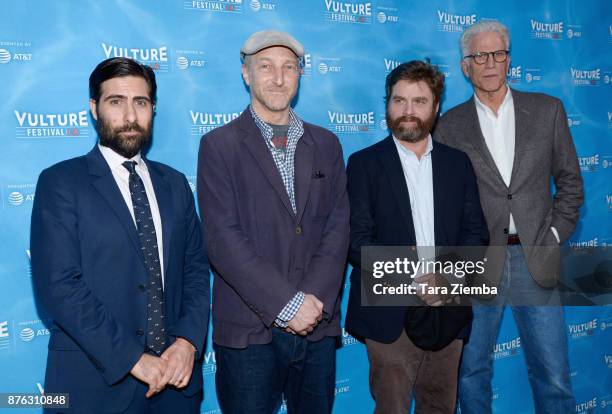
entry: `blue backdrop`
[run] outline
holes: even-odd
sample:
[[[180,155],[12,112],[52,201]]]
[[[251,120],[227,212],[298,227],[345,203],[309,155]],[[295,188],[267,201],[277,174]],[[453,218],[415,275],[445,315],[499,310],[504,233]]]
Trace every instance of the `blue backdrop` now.
[[[159,96],[151,158],[170,164],[186,174],[195,192],[196,159],[200,135],[233,119],[246,107],[249,97],[240,75],[239,48],[251,32],[267,28],[289,31],[306,45],[305,69],[295,109],[305,120],[328,128],[339,135],[346,156],[387,136],[384,118],[384,80],[387,73],[402,61],[429,57],[448,77],[442,112],[467,99],[472,93],[459,68],[459,38],[465,27],[484,19],[499,19],[510,27],[512,38],[509,84],[520,90],[546,92],[563,100],[584,176],[586,200],[572,244],[603,246],[612,244],[612,135],[612,61],[612,3],[608,0],[575,1],[571,0],[520,0],[508,2],[433,0],[427,2],[323,0],[280,0],[52,1],[4,1],[0,6],[0,194],[1,198],[0,269],[0,392],[39,392],[43,384],[48,330],[33,298],[29,262],[29,222],[37,177],[42,169],[61,160],[88,152],[96,139],[88,109],[88,76],[98,62],[112,56],[129,56],[152,66],[158,74]],[[572,380],[577,402],[576,413],[612,412],[612,307],[602,308],[570,308],[566,309]],[[495,354],[494,409],[496,413],[531,413],[533,409],[521,344],[510,313],[506,313]],[[373,405],[368,389],[368,365],[364,347],[346,333],[338,353],[335,413],[371,412]],[[201,412],[219,412],[214,389],[215,356],[209,345],[204,357],[205,397]]]

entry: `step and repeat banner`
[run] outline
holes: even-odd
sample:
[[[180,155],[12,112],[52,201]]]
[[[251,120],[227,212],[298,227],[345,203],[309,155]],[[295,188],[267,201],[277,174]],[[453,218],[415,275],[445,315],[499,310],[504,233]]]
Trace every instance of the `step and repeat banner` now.
[[[511,1],[505,2],[436,0],[425,2],[393,0],[237,0],[79,1],[7,0],[0,3],[0,229],[0,392],[42,392],[49,323],[33,298],[29,258],[30,215],[39,171],[59,161],[89,152],[97,140],[88,108],[88,76],[101,60],[116,56],[129,56],[153,67],[158,77],[158,101],[153,145],[148,157],[167,163],[186,174],[195,192],[197,152],[201,135],[236,118],[249,102],[248,90],[241,79],[239,49],[251,32],[271,28],[290,32],[305,45],[304,72],[294,109],[306,120],[329,129],[339,136],[346,156],[387,136],[383,96],[385,76],[402,61],[428,58],[446,74],[447,85],[442,112],[469,98],[472,90],[460,70],[459,38],[463,30],[479,20],[498,19],[509,27],[512,39],[508,84],[518,90],[544,92],[558,97],[564,102],[584,178],[586,196],[579,226],[569,243],[578,246],[603,246],[612,244],[612,4],[608,0],[576,1]],[[576,413],[612,413],[612,308],[583,307],[566,309],[572,380],[576,398]],[[494,413],[533,413],[528,371],[524,363],[521,339],[508,310],[495,348]],[[368,363],[364,346],[344,332],[337,362],[335,413],[371,413],[374,405],[368,390]],[[219,413],[214,384],[215,356],[209,343],[204,358],[205,397],[202,413]]]

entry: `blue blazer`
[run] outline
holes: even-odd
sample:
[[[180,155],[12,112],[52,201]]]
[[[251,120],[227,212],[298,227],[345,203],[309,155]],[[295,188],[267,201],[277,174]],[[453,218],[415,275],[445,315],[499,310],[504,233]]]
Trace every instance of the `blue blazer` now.
[[[45,385],[45,392],[69,393],[71,412],[116,412],[125,410],[132,399],[138,381],[128,373],[144,352],[145,342],[148,273],[144,263],[134,222],[107,163],[97,147],[86,155],[61,162],[43,171],[38,180],[31,222],[31,257],[34,288],[38,303],[53,319],[49,347]],[[145,159],[153,185],[162,220],[166,331],[171,343],[177,336],[189,340],[198,350],[197,361],[204,346],[207,331],[209,307],[209,267],[191,190],[184,175],[165,165]],[[184,393],[191,396],[202,388],[201,362],[197,362],[191,380]]]
[[[410,199],[400,159],[393,138],[389,137],[350,156],[347,167],[348,189],[351,211],[349,260],[353,267],[351,274],[351,286],[346,321],[346,329],[360,339],[367,338],[384,343],[392,343],[399,337],[404,327],[404,317],[407,307],[361,307],[361,246],[416,246],[416,239],[410,204]],[[434,233],[436,246],[478,246],[487,245],[489,236],[479,197],[476,180],[470,160],[465,153],[434,141],[431,154],[432,164],[434,207]]]

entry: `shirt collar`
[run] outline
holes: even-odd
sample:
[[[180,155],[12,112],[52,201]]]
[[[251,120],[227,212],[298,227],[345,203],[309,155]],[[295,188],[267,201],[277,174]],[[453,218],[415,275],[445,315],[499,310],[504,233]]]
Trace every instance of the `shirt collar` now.
[[[104,158],[108,164],[111,170],[115,170],[116,168],[120,167],[124,168],[122,164],[126,161],[133,161],[137,162],[137,166],[144,167],[144,163],[142,160],[141,153],[139,152],[132,158],[128,159],[120,155],[110,148],[102,145],[98,142],[98,147]]]
[[[501,104],[498,110],[498,114],[502,112],[513,100],[511,90],[507,84],[507,91]],[[476,106],[483,111],[494,115],[492,110],[479,99],[476,93],[474,93],[474,98]]]
[[[298,138],[302,136],[304,131],[303,126],[303,122],[297,115],[292,108],[289,108],[289,127],[288,136],[289,138],[295,136]],[[254,119],[256,124],[264,137],[268,141],[272,140],[273,136],[273,130],[256,112],[250,104],[249,109],[251,114]]]
[[[416,154],[402,145],[400,140],[398,140],[393,134],[392,136],[395,144],[399,151],[403,151],[406,154],[412,155],[416,157]],[[421,158],[426,157],[430,155],[432,150],[433,150],[433,143],[432,138],[430,133],[427,138],[427,145],[426,149]]]

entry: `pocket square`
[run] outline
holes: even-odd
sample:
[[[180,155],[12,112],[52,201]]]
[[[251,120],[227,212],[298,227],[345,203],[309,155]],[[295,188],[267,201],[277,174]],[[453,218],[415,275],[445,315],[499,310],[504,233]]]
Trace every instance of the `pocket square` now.
[[[325,175],[322,171],[318,170],[319,171],[315,171],[312,175],[312,178],[315,179],[320,179],[325,177]]]

